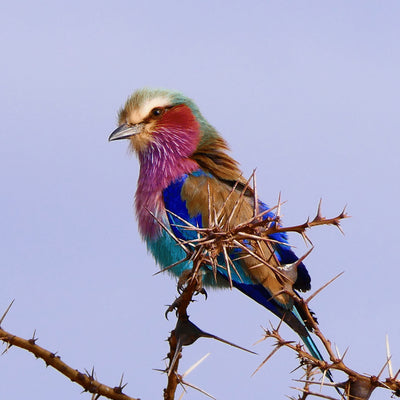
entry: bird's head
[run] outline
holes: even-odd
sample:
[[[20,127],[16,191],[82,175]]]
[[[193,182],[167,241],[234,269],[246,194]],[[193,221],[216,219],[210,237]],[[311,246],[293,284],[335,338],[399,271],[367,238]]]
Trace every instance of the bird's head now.
[[[204,169],[223,179],[238,179],[240,172],[235,161],[227,155],[228,145],[211,124],[203,117],[195,103],[189,98],[178,92],[162,89],[154,89],[144,88],[136,91],[128,98],[123,108],[119,111],[118,120],[118,127],[109,137],[109,141],[128,139],[132,150],[137,153],[142,164],[152,164],[154,168],[158,167],[169,168],[180,163],[184,160],[189,160]]]
[[[169,151],[178,152],[180,156],[187,157],[191,156],[200,142],[205,140],[207,136],[219,136],[214,128],[208,124],[193,101],[178,92],[162,89],[152,89],[144,88],[136,91],[129,97],[124,106],[119,112],[118,119],[118,128],[110,134],[109,141],[129,138],[131,147],[137,154],[146,153],[153,145],[167,147]]]

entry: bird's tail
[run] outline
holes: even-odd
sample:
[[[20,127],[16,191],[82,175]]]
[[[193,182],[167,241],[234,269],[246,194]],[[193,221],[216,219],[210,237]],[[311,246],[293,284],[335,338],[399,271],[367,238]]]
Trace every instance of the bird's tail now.
[[[320,352],[315,343],[310,335],[305,323],[298,310],[296,306],[297,305],[293,305],[291,312],[296,319],[296,326],[293,326],[293,321],[286,321],[299,335],[309,351],[313,357],[323,362],[323,358]],[[299,330],[298,322],[303,326]],[[283,319],[285,320],[285,316]]]
[[[302,334],[299,334],[300,337],[310,353],[313,357],[321,361],[324,361],[324,359],[320,352],[318,348],[308,331],[307,330],[306,335]],[[293,313],[296,317],[299,322],[305,327],[305,325],[295,305],[294,304],[292,311]],[[334,382],[333,377],[330,371],[326,370],[324,373],[333,384]]]
[[[321,361],[325,361],[319,350],[317,346],[309,333],[307,328],[307,330],[306,335],[300,334],[299,332],[299,335],[305,345],[312,356],[317,359]],[[292,312],[298,321],[306,328],[306,325],[297,308],[295,304],[292,309]],[[331,383],[335,383],[332,375],[330,371],[328,370],[323,371],[324,375],[329,379]],[[336,389],[340,395],[340,390],[339,392],[337,388]]]
[[[325,361],[318,349],[315,343],[309,334],[308,336],[307,336],[301,336],[301,338],[303,342],[312,356],[317,359],[321,361]],[[325,369],[324,373],[328,378],[331,383],[335,383],[332,375],[330,371]]]
[[[271,296],[265,288],[261,284],[253,285],[235,282],[233,282],[233,285],[242,292],[272,312],[281,319],[298,334],[312,356],[321,361],[325,361],[314,341],[310,335],[310,329],[307,327],[306,322],[300,313],[295,303],[290,311],[285,309],[272,299]],[[330,371],[326,370],[324,373],[333,384],[335,382]],[[335,389],[341,394],[337,388]]]

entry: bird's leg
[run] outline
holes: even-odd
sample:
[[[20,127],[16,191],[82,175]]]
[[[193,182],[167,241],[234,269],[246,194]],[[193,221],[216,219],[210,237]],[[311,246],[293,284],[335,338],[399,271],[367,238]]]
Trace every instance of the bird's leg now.
[[[207,297],[207,293],[205,289],[203,288],[202,283],[202,276],[201,272],[197,271],[195,272],[192,270],[185,270],[181,275],[179,278],[177,285],[177,289],[178,293],[182,294],[184,290],[188,285],[194,281],[195,284],[194,289],[194,295],[201,294],[205,295],[206,299]]]
[[[184,270],[180,276],[177,283],[177,290],[179,294],[182,294],[184,290],[187,286],[188,281],[192,278],[192,270],[190,269],[186,269],[188,270]]]

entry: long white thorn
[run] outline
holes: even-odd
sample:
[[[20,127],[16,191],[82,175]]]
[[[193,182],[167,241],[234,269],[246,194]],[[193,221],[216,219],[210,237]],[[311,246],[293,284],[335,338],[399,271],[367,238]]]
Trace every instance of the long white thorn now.
[[[386,334],[386,353],[388,365],[389,378],[393,378],[393,372],[391,358],[392,357],[390,352],[389,339],[388,334]]]
[[[211,353],[208,353],[205,355],[199,360],[194,364],[186,371],[182,374],[182,378],[184,378],[186,376],[201,364]]]
[[[220,221],[223,215],[224,210],[227,205],[229,200],[233,194],[234,192],[235,194],[237,186],[239,182],[240,181],[236,181],[234,185],[228,195],[223,205],[217,214],[216,219],[218,221]]]
[[[230,265],[229,261],[229,257],[226,250],[225,246],[224,245],[223,250],[225,261],[228,278],[230,288],[232,289],[233,285],[232,284],[232,279]]]

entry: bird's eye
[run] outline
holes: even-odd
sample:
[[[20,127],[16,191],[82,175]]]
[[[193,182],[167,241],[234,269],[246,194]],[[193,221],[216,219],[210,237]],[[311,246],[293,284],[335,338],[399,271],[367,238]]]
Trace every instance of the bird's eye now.
[[[155,108],[154,107],[151,111],[151,114],[154,116],[158,117],[159,116],[163,113],[163,109],[158,107]]]

